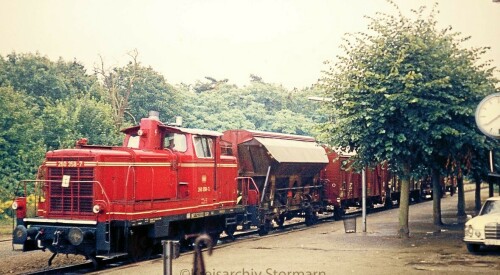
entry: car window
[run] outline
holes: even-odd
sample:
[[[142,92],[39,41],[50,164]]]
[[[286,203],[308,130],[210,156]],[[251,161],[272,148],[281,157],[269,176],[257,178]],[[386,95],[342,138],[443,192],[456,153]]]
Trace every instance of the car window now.
[[[485,205],[483,207],[480,215],[491,214],[495,213],[499,213],[500,215],[500,201],[486,201]]]

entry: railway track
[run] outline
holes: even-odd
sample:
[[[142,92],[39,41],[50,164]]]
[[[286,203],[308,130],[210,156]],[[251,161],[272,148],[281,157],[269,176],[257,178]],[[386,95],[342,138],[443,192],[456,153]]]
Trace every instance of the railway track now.
[[[131,260],[125,257],[120,258],[115,258],[101,261],[98,269],[94,269],[94,264],[89,260],[88,262],[81,264],[58,267],[29,273],[24,273],[29,275],[52,274],[83,274],[98,271],[109,270],[115,268],[123,267],[129,264],[134,264],[138,262],[131,262]],[[234,242],[249,241],[253,240],[255,238],[263,238],[277,236],[299,230],[305,230],[312,226],[306,226],[304,221],[301,219],[298,221],[291,220],[290,223],[286,223],[282,228],[276,227],[269,231],[269,234],[264,236],[259,236],[258,233],[259,229],[255,228],[235,234],[235,238],[233,239],[228,236],[224,236],[220,238],[218,244],[212,248],[215,250],[226,247],[233,244]],[[320,217],[317,223],[331,222],[335,221],[329,216],[327,217]],[[190,255],[194,253],[194,249],[188,248],[181,251],[181,255]],[[152,261],[161,259],[162,255],[160,254],[156,254],[143,261]]]
[[[250,241],[256,238],[263,238],[277,236],[297,231],[305,230],[316,225],[306,226],[305,221],[301,218],[296,218],[286,222],[282,228],[276,226],[271,229],[268,235],[262,236],[258,235],[259,230],[255,228],[235,234],[235,238],[233,239],[228,236],[222,236],[216,246],[213,247],[214,250],[226,247],[226,246],[231,245],[236,241]],[[101,261],[98,269],[95,269],[94,264],[89,260],[88,262],[81,264],[65,266],[38,271],[24,274],[36,275],[43,274],[83,274],[98,271],[109,270],[115,268],[123,267],[130,264],[134,264],[138,262],[132,262],[129,258],[124,257],[120,258],[115,258]],[[328,214],[328,215],[321,214],[319,216],[318,223],[335,222],[332,215]],[[346,215],[357,215],[361,214],[361,209],[352,208],[346,211]],[[156,254],[143,261],[154,261],[162,258],[162,254]],[[374,213],[386,210],[382,205],[369,210],[371,211],[368,213]],[[194,253],[194,249],[190,249],[181,251],[181,255],[189,255]],[[0,240],[5,242],[10,240]]]

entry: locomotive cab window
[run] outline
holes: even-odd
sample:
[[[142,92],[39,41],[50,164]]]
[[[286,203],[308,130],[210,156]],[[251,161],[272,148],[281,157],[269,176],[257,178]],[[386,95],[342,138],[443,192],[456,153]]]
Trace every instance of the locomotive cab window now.
[[[187,149],[186,136],[183,134],[170,133],[165,135],[164,142],[164,146],[165,150],[166,148],[174,150],[181,152],[185,152]]]
[[[227,142],[222,140],[220,144],[221,150],[221,155],[224,156],[233,156],[232,147],[231,148],[231,143]]]
[[[129,138],[127,143],[127,147],[130,148],[135,148],[135,149],[139,148],[139,146],[140,136],[139,136],[136,134],[131,134]]]
[[[197,157],[202,158],[213,158],[212,154],[213,150],[213,141],[211,138],[200,136],[194,136],[194,144],[195,150]]]

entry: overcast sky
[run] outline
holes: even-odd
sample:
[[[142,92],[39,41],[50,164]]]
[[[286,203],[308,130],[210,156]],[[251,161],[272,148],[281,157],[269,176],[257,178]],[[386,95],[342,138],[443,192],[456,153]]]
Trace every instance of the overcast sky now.
[[[378,11],[394,13],[394,9],[384,0],[327,0],[323,1],[263,0],[143,0],[139,1],[67,0],[0,0],[0,55],[4,56],[14,51],[18,53],[37,52],[54,60],[60,57],[68,61],[76,59],[90,69],[99,62],[99,55],[103,56],[107,66],[124,66],[130,58],[126,54],[136,48],[139,53],[139,61],[164,75],[170,84],[191,83],[209,76],[219,79],[228,78],[230,82],[241,86],[248,84],[250,74],[258,75],[266,82],[280,83],[289,88],[302,88],[314,84],[326,68],[323,62],[327,60],[335,60],[343,35],[348,32],[366,31],[367,21],[363,15],[373,15]],[[437,21],[443,27],[450,25],[456,30],[473,37],[468,46],[488,46],[492,48],[488,55],[500,69],[500,3],[495,3],[491,0],[438,0],[440,13]],[[435,1],[423,0],[395,0],[406,15],[410,15],[409,10],[424,5],[431,7]]]

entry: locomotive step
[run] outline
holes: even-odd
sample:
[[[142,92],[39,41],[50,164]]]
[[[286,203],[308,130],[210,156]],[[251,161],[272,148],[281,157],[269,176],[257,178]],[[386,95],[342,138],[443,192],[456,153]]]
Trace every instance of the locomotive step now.
[[[237,220],[236,217],[229,217],[227,218],[226,219],[226,225],[235,225],[237,224]]]
[[[125,253],[109,253],[111,254],[103,255],[97,255],[96,258],[105,259],[111,259],[119,257],[127,256],[129,254]]]

